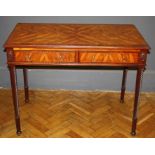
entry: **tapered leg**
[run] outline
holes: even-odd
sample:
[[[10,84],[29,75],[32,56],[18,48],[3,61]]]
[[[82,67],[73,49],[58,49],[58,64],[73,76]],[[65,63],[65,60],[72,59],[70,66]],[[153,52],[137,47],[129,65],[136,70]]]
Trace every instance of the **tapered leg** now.
[[[139,99],[140,90],[142,78],[144,69],[142,68],[138,68],[137,71],[136,82],[135,93],[134,104],[133,115],[132,122],[132,126],[131,135],[134,135],[132,136],[136,135],[137,120],[138,105]]]
[[[10,76],[12,91],[12,95],[14,108],[15,114],[15,119],[16,125],[17,135],[20,135],[21,133],[20,118],[19,109],[19,105],[17,93],[17,85],[16,74],[16,70],[15,66],[11,66],[9,67],[10,71]]]
[[[23,70],[24,81],[24,85],[25,99],[25,103],[28,103],[29,101],[29,94],[28,83],[28,79],[27,70],[25,67]]]
[[[122,84],[121,91],[120,102],[123,103],[124,103],[124,97],[126,88],[126,84],[127,72],[128,70],[125,68],[123,71]]]

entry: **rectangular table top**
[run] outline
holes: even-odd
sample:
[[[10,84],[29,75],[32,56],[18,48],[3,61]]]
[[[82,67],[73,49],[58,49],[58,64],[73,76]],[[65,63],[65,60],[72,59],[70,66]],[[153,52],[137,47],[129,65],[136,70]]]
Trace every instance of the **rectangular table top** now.
[[[68,24],[57,24],[35,23],[18,23],[10,35],[8,39],[4,45],[4,48],[99,48],[110,49],[108,48],[115,49],[119,48],[124,49],[140,49],[149,50],[149,46],[137,29],[134,25],[124,24]]]

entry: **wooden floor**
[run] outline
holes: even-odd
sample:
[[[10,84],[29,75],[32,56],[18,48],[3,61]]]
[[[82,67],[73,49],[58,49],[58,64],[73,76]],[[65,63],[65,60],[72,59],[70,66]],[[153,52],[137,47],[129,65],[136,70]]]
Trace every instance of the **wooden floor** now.
[[[132,137],[130,134],[131,125],[131,121],[133,101],[133,93],[127,93],[125,97],[125,103],[123,104],[119,103],[119,93],[111,92],[91,91],[93,92],[85,91],[48,91],[30,90],[30,103],[26,104],[24,102],[24,95],[22,90],[19,91],[21,118],[22,128],[23,132],[21,136],[17,136],[15,133],[14,113],[12,104],[11,91],[4,89],[0,89],[0,137],[70,137],[78,137],[76,138],[87,137]],[[155,93],[143,93],[141,96],[137,134],[136,138],[137,137],[155,137]]]

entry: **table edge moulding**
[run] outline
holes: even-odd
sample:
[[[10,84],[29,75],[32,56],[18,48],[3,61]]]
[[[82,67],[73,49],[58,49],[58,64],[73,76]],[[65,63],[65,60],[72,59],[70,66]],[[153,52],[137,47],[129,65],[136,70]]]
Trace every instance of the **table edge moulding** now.
[[[104,69],[108,67],[111,69],[123,69],[123,74],[121,90],[120,102],[124,103],[124,98],[126,86],[127,70],[137,70],[135,89],[135,94],[133,110],[133,114],[131,132],[132,135],[136,135],[137,120],[138,116],[137,116],[139,96],[142,78],[146,65],[147,55],[150,50],[149,46],[135,26],[130,24],[61,24],[39,23],[18,23],[12,31],[4,45],[7,57],[7,63],[9,68],[13,102],[15,114],[15,118],[17,133],[19,136],[21,133],[21,129],[19,109],[19,104],[17,90],[17,80],[16,69],[21,68],[23,69],[24,82],[25,102],[29,102],[28,75],[28,68],[59,68],[63,69],[69,67],[67,68],[82,69]]]

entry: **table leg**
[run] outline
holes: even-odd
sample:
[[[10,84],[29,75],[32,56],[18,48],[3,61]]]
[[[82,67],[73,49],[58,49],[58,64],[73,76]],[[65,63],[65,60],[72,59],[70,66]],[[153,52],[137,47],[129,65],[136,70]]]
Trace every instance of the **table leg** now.
[[[132,136],[136,135],[137,120],[137,116],[138,108],[139,98],[140,90],[142,79],[144,69],[142,68],[138,68],[137,71],[136,82],[135,93],[134,104],[133,115],[132,122],[132,126],[131,135],[134,135]]]
[[[124,103],[124,97],[126,88],[126,84],[127,72],[128,70],[125,68],[123,71],[122,84],[121,91],[120,102],[123,103]]]
[[[16,131],[17,135],[18,135],[22,134],[21,133],[20,118],[19,109],[19,103],[17,93],[17,83],[16,70],[15,66],[10,66],[9,68],[10,72],[10,76],[12,91],[13,103],[14,107],[15,115],[16,128],[17,132]]]
[[[27,68],[23,68],[23,73],[24,81],[24,85],[25,99],[25,103],[28,103],[29,101],[29,92],[28,85],[28,81]]]

